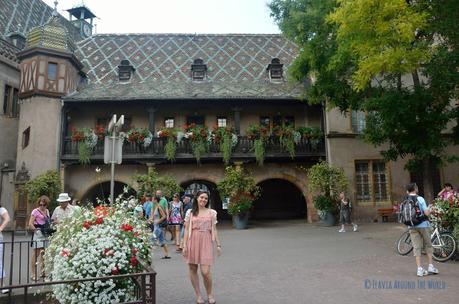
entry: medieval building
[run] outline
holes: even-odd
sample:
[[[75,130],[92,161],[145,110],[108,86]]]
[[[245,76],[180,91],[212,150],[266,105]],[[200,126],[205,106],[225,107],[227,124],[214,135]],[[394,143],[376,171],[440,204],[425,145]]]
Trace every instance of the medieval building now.
[[[116,168],[116,188],[119,193],[123,187],[132,183],[132,176],[153,170],[173,176],[184,189],[206,188],[211,191],[212,206],[225,214],[216,187],[224,172],[224,157],[214,136],[197,161],[190,138],[178,142],[173,161],[166,159],[166,140],[158,131],[183,129],[191,125],[210,128],[227,127],[234,135],[230,162],[248,168],[263,191],[255,205],[253,216],[260,219],[273,218],[304,218],[311,222],[317,218],[304,169],[324,158],[335,166],[343,167],[351,185],[350,195],[355,203],[356,217],[365,220],[377,218],[377,208],[387,208],[403,194],[403,184],[423,177],[404,171],[404,161],[384,162],[377,148],[364,144],[359,135],[365,126],[365,113],[355,112],[344,115],[334,110],[325,111],[321,106],[309,106],[301,97],[308,84],[289,83],[287,70],[297,54],[297,47],[280,35],[250,34],[201,35],[181,34],[92,34],[92,20],[95,16],[86,6],[68,9],[70,19],[65,19],[39,0],[7,0],[0,3],[0,93],[3,97],[3,107],[0,116],[0,197],[3,205],[14,212],[17,227],[22,227],[33,205],[19,189],[24,182],[50,169],[59,171],[65,191],[82,200],[106,196],[109,192],[109,167],[104,164],[104,141],[97,137],[86,154],[88,164],[82,164],[79,137],[86,128],[105,127],[113,114],[124,115],[125,121],[122,131],[133,136],[133,130],[153,135],[145,145],[145,139],[126,141],[123,147],[123,163]],[[431,173],[438,186],[445,180],[458,184],[457,166],[450,165]],[[252,125],[274,134],[265,139],[263,165],[259,165]],[[295,140],[293,148],[288,149],[276,134],[288,128],[305,131]],[[459,152],[451,148],[451,154]]]

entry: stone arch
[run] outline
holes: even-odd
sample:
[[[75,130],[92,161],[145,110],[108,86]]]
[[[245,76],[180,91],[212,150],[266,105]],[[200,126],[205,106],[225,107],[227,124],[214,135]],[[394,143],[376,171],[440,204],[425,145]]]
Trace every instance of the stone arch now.
[[[103,197],[108,198],[110,195],[110,180],[105,180],[101,181],[91,182],[85,189],[80,191],[76,193],[76,197],[80,198],[82,202],[89,200],[95,203],[95,196],[99,197],[99,198]],[[119,180],[115,180],[115,189],[114,194],[115,198],[122,193],[124,186],[131,186],[124,181]],[[131,187],[131,194],[136,195],[137,190]]]
[[[254,206],[252,216],[257,219],[285,219],[306,218],[307,214],[307,207],[306,198],[299,187],[287,179],[273,178],[269,178],[262,181],[257,185],[260,187],[260,197],[254,202]]]

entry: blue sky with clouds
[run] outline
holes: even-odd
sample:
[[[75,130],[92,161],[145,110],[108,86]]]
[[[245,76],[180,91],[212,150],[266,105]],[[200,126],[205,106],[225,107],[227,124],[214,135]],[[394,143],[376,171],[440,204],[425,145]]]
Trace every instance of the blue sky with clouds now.
[[[271,0],[123,0],[59,0],[58,11],[68,18],[68,14],[65,10],[83,2],[99,18],[95,20],[98,33],[279,33],[279,29],[270,16],[270,12],[267,3]],[[54,0],[42,0],[53,7]]]

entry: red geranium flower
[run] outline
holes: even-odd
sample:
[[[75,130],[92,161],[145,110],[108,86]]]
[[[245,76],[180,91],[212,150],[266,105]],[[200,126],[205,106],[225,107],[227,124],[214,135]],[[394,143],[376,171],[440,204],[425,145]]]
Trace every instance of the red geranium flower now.
[[[85,229],[89,229],[91,226],[91,222],[87,221],[86,220],[83,224],[83,226]]]
[[[132,226],[128,224],[122,224],[121,226],[121,230],[126,231],[133,231],[133,226]]]
[[[130,259],[130,264],[135,267],[136,266],[137,266],[139,262],[136,257],[137,256],[132,256]]]
[[[119,269],[116,265],[112,270],[112,275],[118,275],[119,273]]]
[[[104,221],[102,217],[98,217],[95,221],[94,223],[98,225],[102,224]]]

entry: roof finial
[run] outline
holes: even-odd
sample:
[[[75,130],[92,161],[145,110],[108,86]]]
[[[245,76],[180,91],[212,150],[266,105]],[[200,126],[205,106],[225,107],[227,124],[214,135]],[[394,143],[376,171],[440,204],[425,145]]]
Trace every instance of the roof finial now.
[[[54,9],[52,13],[53,16],[58,16],[57,8],[58,2],[59,1],[55,0],[54,3]]]

